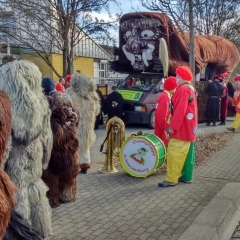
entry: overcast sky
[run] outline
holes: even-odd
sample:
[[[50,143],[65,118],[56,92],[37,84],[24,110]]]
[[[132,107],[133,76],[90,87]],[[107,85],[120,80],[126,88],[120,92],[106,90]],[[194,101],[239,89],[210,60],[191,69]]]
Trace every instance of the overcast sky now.
[[[121,6],[122,12],[123,14],[136,11],[149,11],[146,8],[142,7],[138,0],[123,0],[125,1],[121,1]],[[114,13],[119,12],[119,9],[115,7],[112,7],[112,9]]]

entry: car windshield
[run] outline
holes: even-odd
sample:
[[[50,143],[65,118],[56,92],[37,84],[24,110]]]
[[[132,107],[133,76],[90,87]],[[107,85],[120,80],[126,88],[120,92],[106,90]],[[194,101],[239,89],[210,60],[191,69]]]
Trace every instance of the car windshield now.
[[[124,89],[140,91],[148,92],[152,90],[156,84],[160,79],[159,75],[151,74],[130,74],[126,79],[120,86],[119,89]]]

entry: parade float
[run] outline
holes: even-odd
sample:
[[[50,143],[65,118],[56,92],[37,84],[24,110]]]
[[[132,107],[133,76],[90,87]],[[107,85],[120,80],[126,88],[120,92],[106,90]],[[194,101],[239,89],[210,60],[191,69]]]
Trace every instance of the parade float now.
[[[175,27],[172,21],[166,14],[150,12],[136,12],[123,15],[120,20],[119,37],[119,47],[115,49],[115,55],[118,55],[118,60],[111,62],[110,68],[117,72],[130,74],[129,76],[119,87],[119,91],[125,100],[124,119],[124,123],[135,123],[148,124],[150,128],[154,128],[154,122],[155,104],[158,97],[162,90],[162,85],[164,78],[171,75],[175,76],[175,69],[180,66],[189,64],[189,33],[183,33]],[[234,43],[224,38],[213,35],[199,35],[195,37],[195,74],[196,72],[195,85],[198,95],[199,122],[205,121],[205,114],[204,114],[207,96],[204,91],[208,81],[214,78],[214,76],[223,73],[228,73],[229,77],[239,62],[239,53]]]

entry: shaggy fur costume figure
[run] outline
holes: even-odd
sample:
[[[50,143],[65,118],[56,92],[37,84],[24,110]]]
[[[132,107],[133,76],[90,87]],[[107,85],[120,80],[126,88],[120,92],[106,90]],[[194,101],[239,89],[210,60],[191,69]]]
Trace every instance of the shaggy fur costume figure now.
[[[52,133],[50,123],[50,118],[51,112],[48,105],[48,102],[42,91],[41,84],[41,74],[36,65],[27,61],[15,61],[4,65],[0,69],[0,89],[6,91],[12,103],[12,127],[9,152],[6,157],[4,169],[20,191],[16,194],[17,202],[15,209],[22,219],[38,230],[45,237],[49,236],[52,232],[51,225],[51,209],[46,194],[48,188],[41,178],[42,174],[42,170],[47,168],[50,157],[52,146]]]
[[[5,92],[1,91],[0,92],[0,239],[2,239],[4,233],[8,225],[10,218],[13,207],[14,209],[15,201],[14,194],[17,190],[13,183],[10,179],[8,175],[5,173],[1,167],[6,149],[11,130],[11,102],[9,98]]]
[[[90,148],[96,138],[96,135],[94,131],[95,120],[100,111],[100,100],[98,95],[96,91],[96,85],[93,79],[81,73],[77,73],[72,76],[71,81],[71,88],[67,89],[66,91],[71,97],[76,104],[80,112],[80,117],[79,132],[78,136],[80,147],[80,167],[82,173],[86,173],[87,169],[90,168]]]
[[[68,94],[61,93],[55,92],[48,97],[50,108],[52,110],[51,121],[51,125],[53,133],[53,147],[48,167],[43,173],[42,178],[49,188],[48,195],[51,207],[57,207],[61,203],[72,202],[76,200],[76,178],[79,171],[79,149],[78,136],[77,132],[79,121],[79,113],[75,105]]]

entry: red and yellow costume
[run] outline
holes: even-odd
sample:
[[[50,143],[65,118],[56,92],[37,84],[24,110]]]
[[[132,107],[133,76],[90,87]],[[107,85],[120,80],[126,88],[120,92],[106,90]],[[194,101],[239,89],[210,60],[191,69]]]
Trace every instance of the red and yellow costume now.
[[[177,77],[181,79],[179,86],[173,96],[172,99],[173,108],[171,121],[169,126],[170,138],[167,151],[167,174],[164,182],[159,183],[159,187],[164,187],[173,186],[177,184],[180,176],[184,182],[191,182],[193,173],[194,161],[194,155],[195,154],[191,154],[189,150],[194,153],[194,149],[193,142],[195,141],[196,137],[198,119],[197,116],[197,104],[195,91],[194,87],[190,83],[193,79],[191,71],[188,66],[183,66],[176,69]],[[185,173],[188,167],[188,172],[187,176],[181,176],[182,169]]]
[[[169,125],[171,113],[171,97],[172,93],[178,86],[177,82],[175,77],[169,77],[165,80],[164,85],[164,92],[161,93],[158,98],[156,106],[155,115],[155,125],[154,134],[160,138],[164,143],[166,145],[168,145],[169,139],[169,134],[167,133],[167,129]]]
[[[232,104],[235,108],[236,112],[236,117],[235,115],[234,121],[230,129],[229,127],[228,130],[235,132],[236,129],[239,128],[240,124],[240,75],[234,78],[236,87],[236,91],[234,92],[233,101],[232,99]]]

